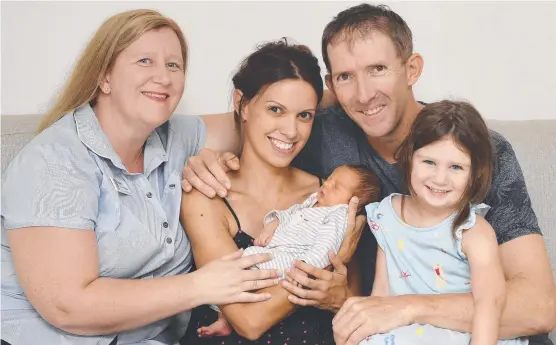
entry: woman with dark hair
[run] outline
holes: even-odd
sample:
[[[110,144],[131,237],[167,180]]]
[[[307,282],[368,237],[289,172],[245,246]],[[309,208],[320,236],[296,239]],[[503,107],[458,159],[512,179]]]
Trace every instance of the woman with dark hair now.
[[[294,45],[282,40],[263,45],[243,61],[238,71],[233,78],[236,128],[241,134],[240,152],[241,170],[228,173],[232,185],[227,198],[208,198],[197,190],[183,195],[181,217],[192,246],[196,267],[202,267],[213,260],[241,248],[251,247],[263,228],[263,219],[268,212],[275,209],[286,209],[294,204],[300,203],[318,190],[322,182],[319,178],[290,166],[291,162],[299,153],[309,138],[317,105],[323,97],[323,85],[318,60],[306,46]],[[204,330],[219,318],[217,312],[206,305],[195,310],[184,344],[333,344],[331,312],[309,307],[297,307],[288,301],[288,292],[279,285],[261,290],[272,295],[270,299],[255,305],[241,304],[218,305],[232,329],[231,334],[210,336]],[[353,235],[355,212],[351,212],[348,236]]]

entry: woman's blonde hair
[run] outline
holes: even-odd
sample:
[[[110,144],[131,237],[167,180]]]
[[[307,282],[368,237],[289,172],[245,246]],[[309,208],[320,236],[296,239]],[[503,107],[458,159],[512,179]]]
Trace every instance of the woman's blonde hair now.
[[[172,20],[153,10],[140,9],[123,12],[110,17],[102,24],[86,47],[74,68],[68,80],[49,111],[45,115],[38,128],[39,133],[57,121],[67,113],[95,99],[98,93],[103,78],[112,67],[118,55],[143,34],[151,30],[167,27],[175,32],[180,42],[184,66],[184,74],[187,66],[187,44],[183,33],[178,25]]]

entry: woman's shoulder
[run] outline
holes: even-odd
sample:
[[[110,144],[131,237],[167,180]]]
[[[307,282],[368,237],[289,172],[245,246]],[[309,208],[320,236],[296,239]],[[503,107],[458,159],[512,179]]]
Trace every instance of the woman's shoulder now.
[[[74,147],[78,143],[83,144],[80,138],[74,118],[72,113],[68,113],[51,125],[40,132],[30,141],[26,147],[49,146],[61,145]]]
[[[200,149],[201,149],[205,146],[206,138],[206,127],[204,122],[199,116],[174,114],[167,123],[161,126],[157,130],[161,137],[167,136],[173,138],[183,149],[187,151],[188,155],[196,155]]]
[[[182,194],[181,211],[181,215],[184,217],[192,216],[207,217],[226,217],[226,205],[223,198],[217,195],[211,198],[207,196],[197,189],[193,188],[193,190],[187,193],[183,192]]]
[[[38,134],[25,145],[16,155],[12,160],[6,170],[6,174],[15,169],[15,173],[26,169],[41,170],[41,167],[53,173],[53,168],[66,166],[68,170],[77,172],[83,169],[94,169],[93,161],[86,147],[80,139],[72,115],[68,114]],[[79,168],[77,171],[70,169],[72,167]]]
[[[63,118],[39,134],[25,146],[11,162],[4,172],[2,178],[3,183],[2,200],[2,215],[7,220],[8,228],[18,228],[24,226],[54,226],[89,229],[95,226],[92,221],[97,215],[102,176],[97,165],[77,136],[74,129],[72,133],[71,122],[67,118]],[[78,207],[73,207],[78,199]],[[64,209],[64,205],[72,206]]]
[[[211,199],[198,190],[194,189],[188,193],[183,193],[181,205],[180,219],[187,233],[193,240],[199,236],[203,238],[208,235],[211,236],[220,236],[224,233],[231,234],[234,229],[235,222],[232,214],[228,209],[223,198],[216,196]]]
[[[303,188],[310,189],[315,189],[319,187],[325,180],[317,176],[297,168],[293,168],[294,183],[301,189]]]

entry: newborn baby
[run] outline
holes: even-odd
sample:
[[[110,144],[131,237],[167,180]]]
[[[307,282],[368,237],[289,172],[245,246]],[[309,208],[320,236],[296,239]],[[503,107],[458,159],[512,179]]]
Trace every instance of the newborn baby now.
[[[296,204],[285,210],[275,210],[268,213],[263,220],[264,224],[263,231],[255,241],[255,245],[245,249],[243,255],[248,255],[260,253],[272,253],[272,260],[251,267],[251,269],[277,269],[282,272],[282,278],[285,278],[286,270],[291,267],[294,260],[300,260],[321,269],[330,265],[328,254],[331,251],[337,253],[343,240],[347,227],[348,204],[351,197],[355,195],[359,198],[359,211],[372,202],[378,201],[380,194],[379,182],[375,175],[367,169],[356,166],[343,165],[335,169],[326,181],[317,192],[311,195],[301,204]],[[203,327],[198,330],[199,336],[229,335],[232,330],[220,311],[217,321],[208,327]],[[212,306],[216,311],[220,310],[216,306]]]

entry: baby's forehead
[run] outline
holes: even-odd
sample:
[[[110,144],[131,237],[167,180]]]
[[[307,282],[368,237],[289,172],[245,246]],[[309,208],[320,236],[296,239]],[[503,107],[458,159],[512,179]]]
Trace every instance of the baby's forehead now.
[[[358,172],[354,169],[347,167],[343,167],[336,169],[334,173],[328,179],[336,182],[343,185],[347,188],[354,189],[358,188],[360,180],[358,177]]]
[[[348,175],[358,174],[357,173],[355,169],[349,168],[351,167],[342,166],[340,167],[339,167],[335,170],[333,175],[337,175],[334,177],[340,177],[338,176],[345,177]]]

